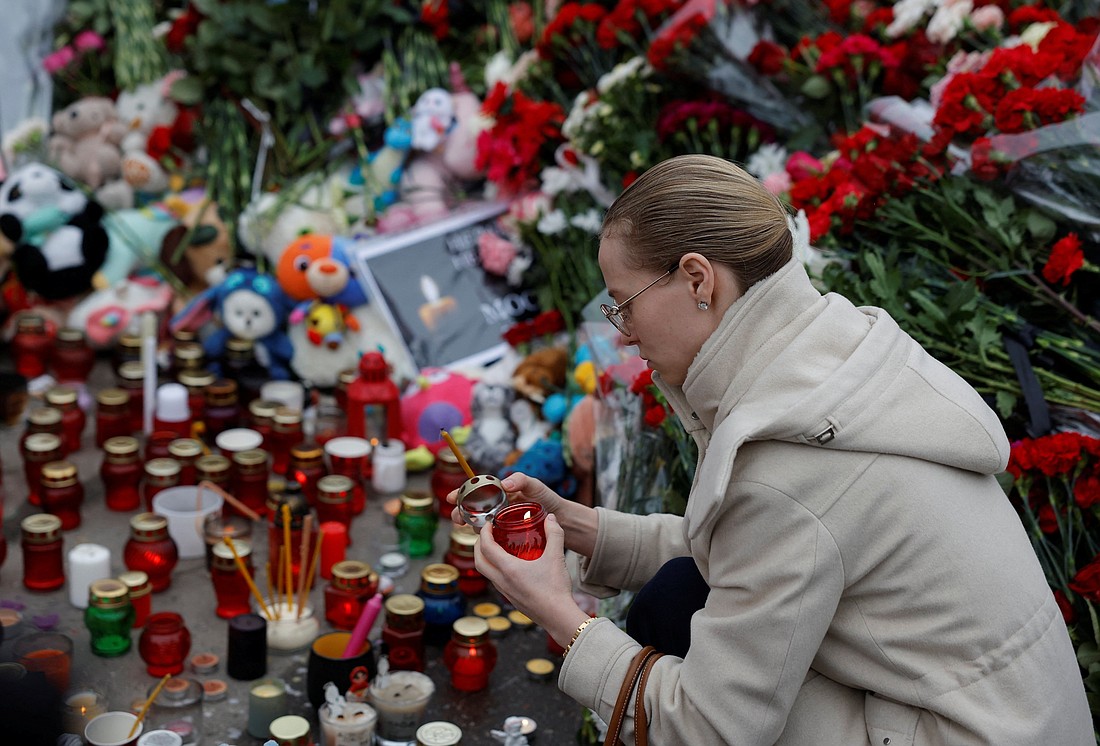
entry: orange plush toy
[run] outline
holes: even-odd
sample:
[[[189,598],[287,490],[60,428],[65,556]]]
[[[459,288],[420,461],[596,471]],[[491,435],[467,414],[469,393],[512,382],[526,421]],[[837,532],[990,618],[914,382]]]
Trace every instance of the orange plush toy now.
[[[284,292],[300,303],[290,317],[291,323],[298,323],[304,319],[310,301],[319,300],[327,304],[348,308],[354,308],[367,302],[367,297],[357,277],[346,240],[339,237],[316,234],[306,234],[295,239],[284,251],[280,257],[276,270],[276,278]],[[351,313],[344,313],[344,323],[352,330],[358,330],[358,321]]]

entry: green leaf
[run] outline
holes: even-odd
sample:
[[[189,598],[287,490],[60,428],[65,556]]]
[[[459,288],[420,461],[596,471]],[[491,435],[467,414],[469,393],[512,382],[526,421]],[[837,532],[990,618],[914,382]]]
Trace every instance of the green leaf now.
[[[813,75],[804,82],[801,88],[801,92],[809,98],[819,100],[826,98],[832,93],[832,86],[828,79],[821,75]]]
[[[1050,218],[1036,210],[1028,210],[1026,214],[1025,221],[1028,232],[1040,243],[1046,243],[1052,240],[1055,234],[1057,227],[1056,223]]]
[[[204,90],[201,80],[195,76],[185,76],[173,82],[170,88],[170,97],[178,103],[187,106],[191,106],[199,104],[203,99]]]
[[[1016,409],[1017,397],[1012,393],[1005,391],[998,391],[996,394],[996,409],[1003,419],[1008,419]]]

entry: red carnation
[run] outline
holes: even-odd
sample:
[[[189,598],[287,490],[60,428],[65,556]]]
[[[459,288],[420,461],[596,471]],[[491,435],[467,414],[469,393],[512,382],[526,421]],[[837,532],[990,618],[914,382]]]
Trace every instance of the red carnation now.
[[[1095,558],[1078,572],[1068,585],[1070,589],[1087,599],[1100,602],[1100,558]]]
[[[1052,246],[1051,254],[1042,270],[1043,277],[1051,284],[1061,283],[1063,285],[1068,285],[1074,273],[1084,265],[1084,255],[1081,249],[1081,242],[1076,233],[1069,233]]]
[[[1014,9],[1009,15],[1007,21],[1009,27],[1014,33],[1033,23],[1054,22],[1061,22],[1062,18],[1055,10],[1037,5],[1024,6]]]
[[[635,394],[641,394],[648,387],[652,385],[652,371],[648,368],[639,372],[632,382],[630,387],[630,391]]]
[[[1054,596],[1063,617],[1064,622],[1068,625],[1073,622],[1075,615],[1072,605],[1064,593],[1060,590],[1054,590]]]
[[[663,405],[658,404],[648,408],[644,415],[645,424],[655,428],[661,425],[666,418],[667,412]]]
[[[1082,475],[1075,481],[1073,493],[1075,501],[1080,508],[1087,509],[1100,502],[1100,474],[1092,474]]]
[[[766,40],[760,40],[749,54],[748,62],[756,68],[760,73],[770,76],[779,73],[787,56],[787,52],[782,46]]]

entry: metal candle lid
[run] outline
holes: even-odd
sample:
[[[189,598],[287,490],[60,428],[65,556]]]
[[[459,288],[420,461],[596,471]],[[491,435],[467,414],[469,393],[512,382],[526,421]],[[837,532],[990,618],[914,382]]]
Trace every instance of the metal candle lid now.
[[[317,501],[329,504],[342,504],[348,501],[350,492],[354,490],[354,483],[352,479],[343,475],[331,474],[320,478],[317,483]]]
[[[151,592],[151,585],[147,573],[140,571],[127,571],[120,574],[117,579],[127,586],[131,598],[139,598]]]
[[[36,514],[24,518],[20,524],[23,535],[23,541],[31,543],[48,543],[58,538],[61,530],[61,519],[52,514]]]
[[[277,410],[281,407],[281,403],[268,400],[253,400],[249,405],[249,412],[253,417],[270,420],[275,416]]]
[[[212,553],[214,557],[224,560],[228,560],[230,564],[235,564],[235,559],[233,553],[234,548],[238,556],[243,559],[252,554],[252,546],[249,540],[231,538],[230,541],[233,546],[232,550],[224,541],[218,541],[212,545]]]
[[[131,436],[115,436],[105,440],[103,448],[108,455],[128,455],[137,453],[139,448],[139,444],[137,439]]]
[[[99,405],[104,406],[120,406],[128,403],[130,398],[127,392],[118,388],[110,388],[100,391],[96,396],[96,400]]]
[[[268,456],[266,451],[259,448],[253,448],[248,450],[235,452],[231,460],[239,466],[255,466],[266,465]]]
[[[52,405],[60,405],[75,404],[77,401],[77,392],[74,388],[67,386],[57,386],[48,390],[45,397],[47,402]]]
[[[144,366],[138,361],[131,360],[121,364],[118,369],[118,377],[124,380],[137,381],[143,380],[144,376]],[[140,337],[139,339],[139,347],[140,345]]]
[[[177,475],[181,472],[181,466],[179,462],[171,458],[155,458],[146,462],[145,467],[145,472],[153,476],[166,477]]]
[[[472,616],[465,616],[458,619],[453,623],[452,628],[455,634],[467,638],[480,638],[488,635],[489,630],[489,626],[486,620],[480,617]]]
[[[434,721],[421,725],[417,730],[415,736],[417,746],[455,746],[461,742],[462,736],[462,730],[456,724],[445,721]]]
[[[466,523],[479,531],[507,504],[507,497],[500,480],[492,475],[477,475],[467,480],[460,488],[456,500],[456,505]]]
[[[459,578],[459,571],[451,565],[442,563],[434,563],[426,566],[421,573],[422,589],[426,592],[436,594],[453,592]]]
[[[99,579],[89,584],[89,598],[90,604],[99,608],[112,608],[124,606],[129,602],[129,592],[127,586],[119,580],[113,579]]]
[[[177,377],[178,382],[190,389],[197,389],[201,390],[214,383],[217,378],[210,370],[192,368],[181,371]]]
[[[167,534],[168,521],[166,517],[150,512],[135,515],[131,520],[132,537],[139,541],[153,541],[161,539]]]
[[[62,414],[60,410],[54,407],[42,406],[33,409],[28,413],[27,418],[28,422],[37,426],[49,426],[59,424],[62,419]]]
[[[193,459],[198,457],[203,452],[202,445],[198,440],[190,438],[178,438],[169,442],[168,451],[171,457],[177,459]]]
[[[433,512],[435,501],[431,495],[421,492],[412,492],[401,495],[400,499],[401,503],[401,511],[406,514],[421,514]]]
[[[417,596],[410,594],[395,594],[385,601],[384,606],[386,613],[396,616],[412,616],[423,612],[425,605],[423,600]]]
[[[61,448],[61,440],[58,435],[51,433],[35,433],[26,437],[23,442],[26,451],[36,453],[45,453]]]

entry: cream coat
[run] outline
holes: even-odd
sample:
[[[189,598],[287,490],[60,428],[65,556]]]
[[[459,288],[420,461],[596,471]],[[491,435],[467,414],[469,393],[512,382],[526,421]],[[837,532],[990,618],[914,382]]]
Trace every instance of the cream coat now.
[[[686,658],[665,657],[656,664],[644,695],[653,745],[860,744],[971,744],[1072,746],[1095,743],[1082,681],[1066,629],[1020,521],[993,476],[1006,466],[1009,445],[997,417],[965,382],[926,353],[880,308],[856,308],[841,296],[819,294],[795,261],[739,298],[697,356],[682,388],[661,387],[700,448],[700,460],[685,515],[628,515],[600,509],[596,550],[582,570],[584,586],[599,595],[642,587],[669,558],[691,554],[711,589],[706,605],[692,617],[692,643]],[[605,618],[587,626],[562,664],[560,689],[607,719],[637,643]],[[633,743],[633,721],[628,717],[623,738]]]

